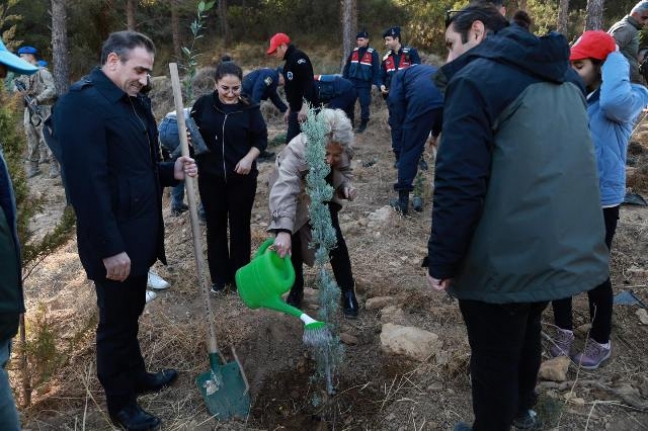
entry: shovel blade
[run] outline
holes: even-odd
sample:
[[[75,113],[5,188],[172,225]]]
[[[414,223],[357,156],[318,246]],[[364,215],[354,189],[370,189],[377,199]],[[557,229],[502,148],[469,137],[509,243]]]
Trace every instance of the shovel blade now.
[[[249,413],[250,407],[250,396],[244,379],[238,364],[233,361],[222,365],[212,363],[212,369],[199,375],[196,379],[196,383],[200,391],[209,412],[219,420],[224,421],[232,419],[245,419]]]

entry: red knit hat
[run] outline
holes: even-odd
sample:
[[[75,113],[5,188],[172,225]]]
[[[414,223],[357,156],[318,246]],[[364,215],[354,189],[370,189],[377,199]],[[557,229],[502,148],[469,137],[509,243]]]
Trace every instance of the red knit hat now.
[[[608,55],[616,50],[616,44],[614,38],[604,31],[597,30],[595,31],[585,31],[582,35],[571,48],[570,61],[580,60],[590,58],[605,61]]]
[[[289,44],[290,42],[290,38],[284,33],[277,33],[270,39],[270,43],[267,53],[269,55],[273,54],[277,49],[277,48],[283,44]]]

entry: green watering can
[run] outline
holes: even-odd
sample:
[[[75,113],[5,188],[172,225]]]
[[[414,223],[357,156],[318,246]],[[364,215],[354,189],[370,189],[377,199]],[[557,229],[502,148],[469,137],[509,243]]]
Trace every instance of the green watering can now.
[[[306,330],[322,329],[324,324],[313,319],[298,309],[282,301],[282,295],[288,292],[294,284],[295,278],[295,272],[289,256],[282,258],[270,247],[274,242],[274,238],[269,238],[259,248],[251,262],[237,271],[235,277],[239,295],[243,302],[251,309],[256,309],[261,307],[285,313],[300,318],[305,325]]]

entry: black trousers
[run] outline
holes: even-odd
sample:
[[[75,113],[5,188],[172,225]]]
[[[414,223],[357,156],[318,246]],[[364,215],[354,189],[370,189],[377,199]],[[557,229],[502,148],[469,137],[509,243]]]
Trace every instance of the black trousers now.
[[[590,337],[600,344],[605,344],[609,342],[611,331],[611,326],[613,307],[613,290],[609,277],[606,281],[587,292],[589,303],[589,310],[592,327],[590,333]],[[555,324],[562,329],[573,330],[572,296],[561,300],[556,300],[552,302]],[[603,210],[606,232],[605,241],[609,250],[611,250],[611,246],[618,222],[620,206],[609,208],[604,208]]]
[[[477,301],[459,300],[460,309],[466,324],[471,351],[470,367],[472,384],[473,408],[475,416],[473,431],[508,431],[514,418],[534,405],[537,399],[535,389],[537,376],[541,361],[541,315],[547,304],[546,302],[536,303],[493,304]]]
[[[401,138],[399,152],[398,180],[394,187],[396,191],[404,190],[410,192],[414,189],[413,184],[418,171],[419,162],[425,149],[425,145],[434,124],[434,121],[438,114],[438,110],[435,109],[418,117],[414,120],[406,119],[404,123],[396,127],[400,129],[397,133]]]
[[[286,138],[286,145],[296,136],[301,132],[301,126],[298,120],[298,112],[294,112],[291,110],[288,117],[288,126]]]
[[[136,401],[135,387],[143,378],[146,372],[145,365],[141,352],[138,339],[138,320],[144,309],[146,292],[147,275],[131,276],[123,282],[108,280],[95,281],[95,285],[99,310],[99,321],[96,333],[97,365],[97,372],[99,380],[105,390],[109,414],[114,415],[126,405]]]
[[[250,262],[251,248],[251,214],[256,192],[258,172],[247,175],[241,175],[231,176],[226,179],[207,173],[202,173],[199,177],[199,188],[200,196],[206,215],[208,264],[212,282],[218,284],[225,284],[233,282],[236,271]],[[228,225],[229,227],[229,242],[228,239]]]
[[[350,259],[347,246],[342,234],[339,224],[338,213],[341,209],[340,205],[333,203],[329,203],[329,208],[333,226],[336,232],[337,245],[330,253],[331,264],[336,281],[342,292],[354,289],[354,283]],[[290,291],[302,292],[304,284],[302,246],[299,231],[292,235],[291,242],[291,260],[296,274],[295,283]]]

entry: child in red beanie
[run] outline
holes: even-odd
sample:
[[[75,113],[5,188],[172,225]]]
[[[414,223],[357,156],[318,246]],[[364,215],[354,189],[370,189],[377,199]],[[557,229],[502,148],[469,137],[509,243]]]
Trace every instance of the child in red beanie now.
[[[606,228],[606,245],[610,248],[617,224],[620,206],[625,196],[625,171],[627,148],[634,124],[643,107],[648,106],[648,91],[644,86],[630,83],[630,70],[628,61],[619,51],[612,36],[602,31],[586,31],[571,49],[570,59],[573,69],[581,76],[588,91],[587,101],[591,135],[595,147],[599,176],[601,202]],[[611,355],[610,337],[613,302],[612,286],[609,277],[605,282],[588,291],[592,327],[583,350],[572,356],[571,349],[574,340],[572,316],[572,297],[552,302],[557,333],[550,349],[551,356],[569,356],[584,369],[595,369]]]

